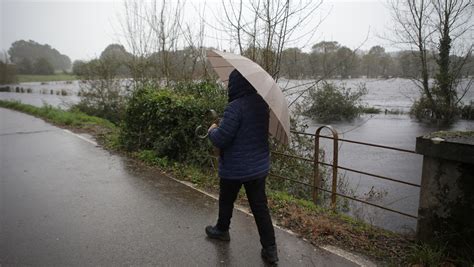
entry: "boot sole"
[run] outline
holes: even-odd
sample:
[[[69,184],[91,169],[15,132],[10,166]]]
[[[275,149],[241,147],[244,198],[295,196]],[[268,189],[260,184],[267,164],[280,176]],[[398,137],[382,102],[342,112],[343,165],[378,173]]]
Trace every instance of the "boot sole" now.
[[[261,252],[261,256],[264,260],[266,262],[272,265],[277,265],[277,264],[279,260],[280,259],[273,259],[273,260],[268,257],[265,253]]]
[[[228,235],[223,236],[221,235],[214,235],[210,233],[206,230],[206,233],[209,238],[214,239],[220,240],[223,241],[230,241],[230,236]]]
[[[212,239],[215,239],[223,241],[230,241],[230,237],[214,236],[212,236],[208,234],[207,236]]]

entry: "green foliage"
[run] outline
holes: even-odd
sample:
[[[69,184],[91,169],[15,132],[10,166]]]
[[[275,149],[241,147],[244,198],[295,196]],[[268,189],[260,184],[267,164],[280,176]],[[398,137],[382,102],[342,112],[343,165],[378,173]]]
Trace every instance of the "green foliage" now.
[[[410,115],[414,116],[419,120],[423,120],[434,121],[444,123],[452,123],[455,117],[462,116],[460,117],[467,118],[472,117],[471,110],[470,106],[461,107],[457,105],[451,104],[445,102],[446,98],[440,97],[441,98],[436,97],[431,100],[423,94],[419,99],[414,102],[410,110]]]
[[[362,57],[362,68],[363,68],[362,72],[365,76],[369,78],[373,78],[382,77],[387,78],[392,75],[388,74],[394,72],[389,70],[393,64],[392,59],[385,51],[383,47],[377,45],[372,47],[367,54]]]
[[[45,58],[39,58],[34,62],[33,67],[33,73],[31,74],[42,75],[50,75],[54,74],[54,69],[51,63]]]
[[[194,129],[199,125],[209,125],[210,121],[202,119],[209,109],[214,109],[221,115],[226,102],[224,92],[215,85],[205,82],[200,83],[178,84],[172,89],[165,88],[157,89],[150,86],[146,86],[135,91],[128,103],[122,126],[121,139],[125,147],[130,150],[153,150],[158,157],[166,157],[173,160],[198,164],[209,163],[209,152],[211,148],[208,141],[197,139]]]
[[[281,57],[281,62],[286,64],[282,64],[280,71],[286,78],[291,79],[300,79],[305,77],[309,77],[310,75],[311,68],[305,68],[305,65],[309,65],[309,57],[305,56],[305,54],[298,48],[289,48],[282,51]]]
[[[86,70],[85,68],[87,63],[85,61],[79,60],[75,60],[72,65],[72,72],[73,74],[78,76],[82,76],[86,74]]]
[[[309,92],[309,95],[300,107],[303,114],[319,122],[328,122],[344,120],[351,120],[357,117],[362,112],[361,99],[368,92],[364,85],[360,85],[356,91],[352,91],[351,88],[346,88],[344,85],[338,86],[332,83],[325,82],[315,90]]]
[[[16,70],[15,66],[7,63],[0,61],[0,84],[7,84],[14,83],[17,81]]]
[[[174,162],[174,164],[169,168],[177,178],[182,180],[191,182],[198,187],[201,188],[214,191],[218,189],[219,183],[219,179],[215,173],[210,173],[209,169],[205,170],[201,166],[197,166],[189,164]]]
[[[136,157],[145,162],[151,165],[156,165],[161,167],[164,168],[168,167],[170,163],[169,162],[168,158],[166,157],[161,158],[156,155],[155,151],[151,150],[142,150],[137,152],[136,153]]]
[[[126,50],[122,45],[116,44],[109,44],[104,50],[101,54],[100,60],[107,62],[108,65],[113,66],[113,70],[116,75],[120,76],[125,77],[130,75],[130,71],[127,65],[132,61],[133,56],[129,53]]]
[[[271,156],[271,173],[291,179],[292,181],[274,176],[270,178],[269,187],[271,190],[284,191],[293,196],[303,199],[311,199],[312,193],[312,188],[304,184],[312,184],[313,170],[313,163],[309,161],[305,161],[292,157],[285,156],[278,153],[281,153],[297,157],[303,157],[313,159],[313,146],[311,140],[305,136],[295,134],[291,134],[291,143],[287,146],[282,145],[271,139],[271,150],[275,152]],[[296,121],[291,122],[296,126]],[[302,128],[300,131],[304,131]]]
[[[273,202],[273,204],[272,208],[276,209],[285,206],[289,204],[295,204],[303,208],[307,211],[316,213],[327,212],[331,212],[328,210],[324,209],[321,207],[315,204],[311,201],[305,200],[306,199],[297,198],[283,191],[269,191],[268,194],[269,198],[271,198]]]
[[[422,119],[426,117],[430,117],[430,118],[434,116],[431,110],[431,104],[427,98],[422,96],[422,97],[414,102],[410,110],[410,115],[414,116],[418,119]]]
[[[421,266],[425,266],[429,267],[434,266],[440,266],[444,259],[446,258],[445,253],[445,248],[440,246],[434,245],[430,245],[422,243],[423,244],[418,244],[411,247],[411,251],[408,257],[408,262],[411,264],[418,264]]]
[[[417,54],[413,51],[401,51],[398,55],[398,71],[397,76],[404,78],[414,78],[419,76],[421,74],[419,74],[421,67],[421,63],[419,62]],[[433,63],[433,59],[429,58],[430,60],[426,63],[430,65],[430,69],[434,69]]]
[[[125,111],[126,101],[126,93],[123,86],[123,81],[116,78],[115,65],[107,61],[101,60],[93,60],[82,67],[82,74],[80,77],[82,81],[80,84],[81,87],[80,94],[81,101],[73,107],[87,114],[104,118],[114,123],[119,124]]]
[[[28,58],[22,58],[16,63],[18,67],[18,72],[21,74],[31,74],[34,72],[32,60],[31,60]]]
[[[31,69],[28,73],[28,63],[30,67],[35,61],[41,58],[45,59],[52,65],[53,69],[58,70],[62,70],[69,69],[71,65],[71,60],[65,55],[60,54],[60,52],[50,46],[51,45],[45,44],[43,45],[31,40],[27,41],[23,40],[13,42],[8,52],[12,62],[19,65],[19,73],[26,74],[32,74]]]

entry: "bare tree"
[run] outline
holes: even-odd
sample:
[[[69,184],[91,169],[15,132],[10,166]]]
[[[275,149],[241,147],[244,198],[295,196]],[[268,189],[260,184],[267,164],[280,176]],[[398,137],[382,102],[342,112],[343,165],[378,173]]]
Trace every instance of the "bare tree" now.
[[[178,47],[178,43],[181,33],[180,28],[183,18],[183,12],[185,1],[171,1],[161,0],[161,3],[158,3],[158,0],[153,0],[148,8],[149,12],[147,14],[147,21],[154,33],[157,43],[157,51],[163,76],[168,83],[170,77],[176,72],[172,70],[171,57]]]
[[[312,35],[319,24],[315,24],[309,31],[298,36],[294,36],[295,32],[314,18],[316,10],[320,7],[322,0],[313,1],[267,0],[252,0],[247,3],[243,1],[222,0],[224,18],[218,18],[223,31],[230,32],[232,40],[238,48],[240,53],[257,62],[276,79],[278,79],[281,62],[282,52],[294,39]]]
[[[175,1],[159,0],[146,1],[128,0],[123,0],[123,4],[124,14],[121,19],[122,32],[126,34],[122,37],[133,56],[131,62],[131,67],[132,77],[136,81],[147,82],[151,78],[158,81],[163,79],[167,82],[181,70],[173,70],[173,65],[171,61],[172,55],[178,49],[179,39],[182,33],[180,26],[183,18],[184,2],[179,0]]]
[[[147,82],[149,77],[146,74],[146,69],[149,68],[150,63],[148,59],[151,54],[154,50],[154,38],[152,29],[149,24],[145,19],[147,7],[140,2],[132,0],[123,0],[123,14],[119,14],[120,23],[122,36],[121,40],[131,53],[131,58],[126,61],[133,81],[137,83],[143,83]]]
[[[180,28],[183,34],[184,39],[187,46],[187,50],[192,51],[189,53],[185,53],[183,60],[182,69],[187,71],[187,66],[186,61],[191,61],[191,69],[183,74],[186,81],[198,77],[202,77],[207,79],[209,75],[206,57],[206,51],[204,47],[205,35],[205,25],[204,15],[206,8],[205,3],[201,12],[199,23],[194,22],[192,23],[188,23],[185,25],[180,25]],[[195,7],[197,10],[199,9]]]
[[[433,13],[433,9],[429,4],[429,0],[406,0],[402,1],[392,0],[391,5],[393,18],[396,25],[393,29],[397,39],[396,42],[403,45],[408,45],[416,53],[420,63],[420,67],[421,79],[414,75],[414,79],[418,82],[417,84],[425,95],[426,95],[432,106],[435,106],[429,85],[429,79],[427,61],[427,55],[428,51],[427,46],[429,40],[434,32],[429,26],[431,17]]]
[[[414,110],[418,117],[430,117],[437,120],[452,121],[457,109],[457,105],[464,94],[460,97],[457,96],[458,86],[461,75],[461,70],[472,53],[472,41],[467,50],[458,52],[464,60],[454,62],[449,59],[453,56],[452,48],[456,40],[462,40],[463,35],[474,27],[471,19],[473,6],[472,0],[405,0],[401,1],[391,0],[392,13],[395,26],[393,30],[396,37],[395,43],[409,46],[417,54],[420,68],[420,75],[414,78],[422,93],[422,97],[415,103]],[[438,51],[435,55],[438,71],[434,85],[430,84],[428,65],[428,51]],[[469,90],[471,82],[469,82],[465,91]]]

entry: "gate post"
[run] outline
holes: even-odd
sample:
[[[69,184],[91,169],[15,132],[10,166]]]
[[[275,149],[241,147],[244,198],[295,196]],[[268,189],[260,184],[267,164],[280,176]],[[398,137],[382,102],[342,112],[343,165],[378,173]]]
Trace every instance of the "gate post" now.
[[[417,239],[426,242],[436,241],[445,244],[449,244],[451,248],[461,250],[468,248],[474,248],[474,131],[469,132],[441,132],[419,137],[416,141],[416,152],[423,155],[423,164],[417,228]],[[474,254],[471,254],[471,260],[474,260]]]
[[[319,143],[320,133],[325,127],[331,131],[333,140],[333,154],[332,175],[331,206],[334,211],[336,207],[337,197],[337,178],[338,170],[337,172],[338,160],[338,134],[336,130],[332,126],[326,125],[327,126],[322,126],[317,129],[315,135],[315,142],[313,174],[314,179],[313,182],[313,202],[317,204],[318,196],[318,191],[321,187],[321,178],[319,172],[319,150],[320,146]]]

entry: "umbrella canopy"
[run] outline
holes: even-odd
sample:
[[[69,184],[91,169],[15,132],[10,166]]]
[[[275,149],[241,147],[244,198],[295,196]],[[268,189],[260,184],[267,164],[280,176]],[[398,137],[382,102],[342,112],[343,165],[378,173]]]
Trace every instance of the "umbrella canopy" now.
[[[290,123],[288,105],[286,99],[281,90],[273,78],[260,66],[256,63],[245,57],[231,53],[223,52],[215,50],[207,50],[207,58],[218,75],[221,81],[227,86],[229,75],[236,68],[251,84],[263,98],[269,106],[270,110],[269,133],[272,136],[281,143],[285,144],[289,143]]]

